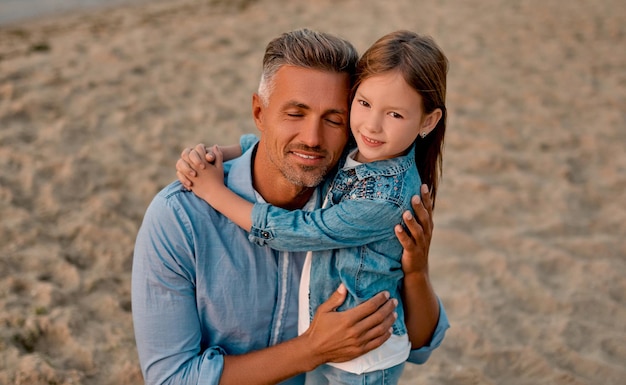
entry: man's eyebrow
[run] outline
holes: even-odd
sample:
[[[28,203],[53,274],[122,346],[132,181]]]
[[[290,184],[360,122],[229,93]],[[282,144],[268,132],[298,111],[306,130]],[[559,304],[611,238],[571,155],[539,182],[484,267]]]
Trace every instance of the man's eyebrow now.
[[[348,112],[346,110],[342,109],[331,109],[326,112],[329,114],[348,114]]]
[[[294,107],[302,109],[310,110],[311,109],[310,106],[307,105],[301,102],[299,102],[295,100],[288,100],[284,105],[285,108]]]
[[[311,110],[310,106],[301,102],[294,100],[289,100],[291,101],[288,101],[284,104],[284,108],[294,107],[305,110]],[[347,110],[343,109],[330,109],[326,111],[325,110],[324,114],[348,114]]]

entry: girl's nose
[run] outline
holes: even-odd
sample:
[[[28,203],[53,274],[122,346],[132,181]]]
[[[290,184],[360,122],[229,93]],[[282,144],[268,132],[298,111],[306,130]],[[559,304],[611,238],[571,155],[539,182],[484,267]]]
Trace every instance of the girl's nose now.
[[[367,120],[364,125],[367,131],[373,133],[381,132],[382,126],[380,119],[374,114],[372,114]]]

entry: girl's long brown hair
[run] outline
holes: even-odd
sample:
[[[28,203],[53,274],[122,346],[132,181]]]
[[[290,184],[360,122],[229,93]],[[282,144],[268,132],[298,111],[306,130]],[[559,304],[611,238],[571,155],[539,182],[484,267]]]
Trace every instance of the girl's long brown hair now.
[[[446,80],[448,69],[448,60],[443,52],[431,37],[420,35],[410,31],[401,30],[385,35],[377,41],[363,54],[357,65],[356,81],[353,87],[353,96],[362,81],[372,76],[388,72],[396,71],[402,74],[405,81],[419,93],[422,98],[424,114],[429,114],[439,108],[442,112],[442,116],[434,129],[424,138],[420,136],[416,139],[415,158],[417,168],[423,183],[429,186],[434,206],[438,186],[442,175],[442,161],[447,112],[445,104],[446,90]]]

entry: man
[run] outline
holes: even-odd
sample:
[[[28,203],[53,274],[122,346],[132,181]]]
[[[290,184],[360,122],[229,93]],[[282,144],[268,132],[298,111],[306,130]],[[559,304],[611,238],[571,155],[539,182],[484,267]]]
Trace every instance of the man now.
[[[278,252],[248,242],[246,233],[176,182],[162,190],[150,204],[137,238],[133,268],[132,293],[134,326],[142,370],[146,384],[270,384],[282,381],[286,384],[303,384],[303,374],[326,362],[340,362],[354,358],[381,345],[390,335],[389,330],[394,321],[395,302],[385,292],[346,312],[333,312],[345,299],[345,291],[341,287],[318,310],[308,331],[297,337],[297,301],[299,280],[305,253]],[[313,209],[321,204],[317,186],[338,161],[348,138],[347,130],[350,82],[358,56],[353,46],[342,39],[308,30],[299,30],[284,34],[270,42],[266,50],[259,93],[253,96],[253,115],[260,134],[259,144],[233,162],[225,180],[228,187],[249,200],[263,201],[288,209]],[[424,341],[412,342],[418,349],[411,360],[422,363],[440,342],[447,327],[447,319],[430,286],[427,272],[405,283],[410,312],[422,314],[413,326],[423,330]],[[415,241],[405,232],[398,237],[418,258],[410,258],[405,251],[406,270],[425,263],[430,235],[430,213],[419,205],[414,208],[424,227],[424,235],[414,219],[406,223]]]

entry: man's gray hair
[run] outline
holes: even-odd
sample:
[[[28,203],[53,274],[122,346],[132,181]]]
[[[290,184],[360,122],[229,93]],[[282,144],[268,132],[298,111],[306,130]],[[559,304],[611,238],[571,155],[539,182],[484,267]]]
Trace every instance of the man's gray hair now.
[[[263,61],[263,69],[258,90],[258,94],[265,107],[269,102],[269,98],[275,87],[274,76],[281,67],[287,65],[337,73],[347,73],[353,79],[358,58],[358,53],[352,44],[346,40],[332,35],[304,28],[284,33],[273,40],[267,45]]]

